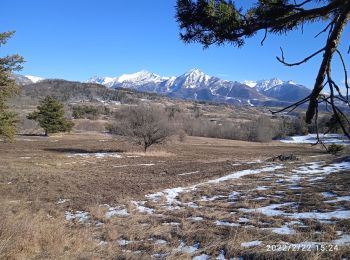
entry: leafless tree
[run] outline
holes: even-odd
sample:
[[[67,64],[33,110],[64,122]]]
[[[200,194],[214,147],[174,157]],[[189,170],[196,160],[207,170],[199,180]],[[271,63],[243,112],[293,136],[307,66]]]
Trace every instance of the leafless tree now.
[[[143,146],[145,153],[149,147],[155,144],[160,144],[164,142],[172,133],[171,123],[169,122],[168,117],[164,109],[153,105],[139,105],[137,106],[132,106],[123,108],[117,113],[115,122],[110,128],[111,133],[118,135],[124,136],[138,144]]]

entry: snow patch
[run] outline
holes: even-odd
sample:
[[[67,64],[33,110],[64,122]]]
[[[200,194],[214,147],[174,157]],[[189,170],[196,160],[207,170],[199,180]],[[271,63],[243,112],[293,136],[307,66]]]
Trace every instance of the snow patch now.
[[[78,221],[79,223],[83,223],[87,221],[89,218],[89,213],[84,211],[76,211],[74,212],[68,211],[65,212],[65,217],[67,221]]]
[[[258,246],[262,244],[262,241],[256,240],[252,241],[250,241],[241,243],[242,248],[243,247],[249,247],[247,248],[252,247]]]

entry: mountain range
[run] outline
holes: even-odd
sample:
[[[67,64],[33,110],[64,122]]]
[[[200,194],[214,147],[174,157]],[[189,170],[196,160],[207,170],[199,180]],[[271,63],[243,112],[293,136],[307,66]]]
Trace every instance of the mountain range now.
[[[280,102],[294,102],[310,94],[310,89],[304,86],[291,81],[285,81],[275,78],[269,80],[251,81],[247,81],[241,82],[224,80],[217,77],[210,76],[206,74],[198,69],[193,69],[177,77],[163,77],[145,70],[132,74],[124,74],[118,77],[92,77],[86,82],[94,83],[98,83],[106,86],[110,88],[129,88],[145,92],[152,92],[165,95],[176,98],[185,99],[211,101],[247,105],[258,105],[268,101],[271,102],[275,101]]]
[[[100,84],[112,89],[125,88],[136,90],[142,92],[147,92],[160,94],[179,99],[208,101],[215,102],[221,102],[242,105],[263,105],[268,103],[269,105],[278,104],[283,104],[296,101],[310,94],[311,90],[304,86],[291,81],[285,81],[275,78],[269,80],[251,81],[247,81],[241,82],[224,80],[217,77],[207,75],[198,69],[193,69],[177,77],[163,77],[153,73],[144,70],[131,74],[124,74],[118,77],[100,77],[94,76],[87,80],[87,83],[95,83]],[[44,79],[39,77],[16,75],[15,78],[19,84],[24,85],[38,82]]]

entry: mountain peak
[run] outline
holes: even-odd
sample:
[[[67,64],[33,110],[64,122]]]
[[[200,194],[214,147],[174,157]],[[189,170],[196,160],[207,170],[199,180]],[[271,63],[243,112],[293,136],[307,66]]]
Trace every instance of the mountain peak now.
[[[198,68],[194,68],[189,70],[183,75],[205,75],[205,73],[199,69]]]
[[[210,76],[205,74],[205,73],[198,69],[195,68],[188,71],[184,74],[176,79],[175,84],[176,85],[181,85],[185,88],[197,88],[208,84],[208,83],[211,78]]]
[[[146,70],[142,70],[140,71],[135,73],[129,74],[124,74],[118,77],[117,80],[118,83],[131,82],[140,82],[151,81],[155,81],[157,82],[161,80],[161,78],[160,76],[150,72]]]
[[[44,80],[44,78],[30,75],[25,75],[25,77],[32,81],[34,83],[36,83],[40,81]]]

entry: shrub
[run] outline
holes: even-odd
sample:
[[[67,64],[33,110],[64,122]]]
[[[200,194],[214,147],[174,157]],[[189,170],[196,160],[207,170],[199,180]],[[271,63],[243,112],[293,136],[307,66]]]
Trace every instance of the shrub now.
[[[171,124],[166,113],[164,109],[151,105],[138,105],[140,106],[125,107],[120,110],[116,117],[116,122],[112,126],[108,126],[107,129],[113,134],[121,135],[127,137],[131,140],[138,144],[143,146],[145,153],[149,147],[153,145],[162,143],[171,135],[172,131]]]
[[[345,147],[342,145],[334,144],[332,144],[327,147],[327,152],[333,155],[336,155],[342,152],[343,150],[344,152]]]

